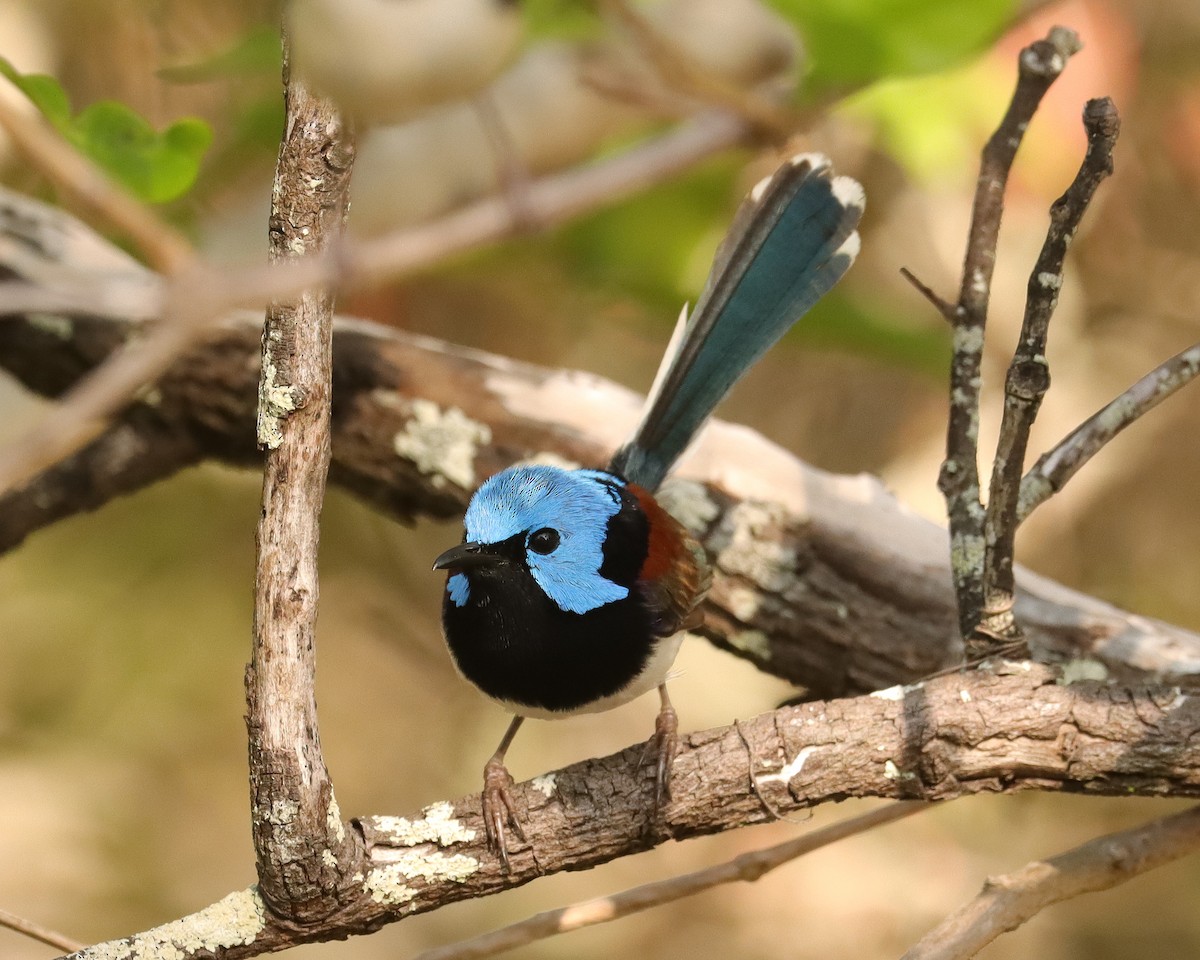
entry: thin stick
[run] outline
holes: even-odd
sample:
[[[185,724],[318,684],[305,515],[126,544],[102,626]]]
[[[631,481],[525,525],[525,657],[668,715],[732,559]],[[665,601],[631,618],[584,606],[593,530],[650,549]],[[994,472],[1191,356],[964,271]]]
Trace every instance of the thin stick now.
[[[1051,207],[1047,236],[1029,279],[1026,307],[1021,332],[1006,378],[1004,408],[992,473],[984,528],[987,551],[984,567],[984,615],[979,624],[980,632],[990,637],[1016,639],[1020,632],[1011,611],[1015,590],[1013,563],[1016,531],[1019,521],[1017,506],[1030,432],[1050,382],[1046,349],[1050,322],[1062,287],[1066,252],[1100,183],[1112,173],[1112,153],[1120,129],[1120,118],[1110,98],[1089,100],[1082,114],[1089,146],[1073,182]]]
[[[1155,868],[1200,850],[1200,806],[1138,827],[1101,837],[1047,860],[1033,862],[1013,873],[988,879],[979,895],[940,924],[903,956],[902,960],[967,960],[1001,935],[1016,928],[1052,904],[1091,892],[1109,889]]]
[[[143,387],[157,379],[183,351],[205,337],[215,319],[234,306],[260,307],[268,301],[286,299],[305,289],[326,284],[361,286],[412,273],[467,250],[500,240],[516,231],[512,203],[493,196],[426,226],[398,231],[359,245],[336,244],[322,253],[296,262],[217,274],[204,267],[188,272],[155,289],[151,275],[142,312],[162,315],[165,319],[79,383],[28,432],[0,452],[0,493],[11,490],[45,467],[65,457],[93,438]],[[662,181],[745,138],[746,127],[728,114],[712,112],[613,158],[535,181],[523,195],[523,212],[546,229]],[[60,310],[76,306],[81,293],[73,287]],[[102,287],[95,288],[98,302],[108,302]]]
[[[83,949],[86,945],[49,929],[0,908],[0,926],[7,928],[50,946],[68,953]]]
[[[738,881],[752,882],[787,862],[835,842],[932,808],[935,804],[919,801],[900,801],[840,822],[768,848],[743,854],[727,862],[690,873],[632,888],[616,894],[575,904],[538,914],[525,920],[474,938],[423,952],[413,960],[477,960],[560,934],[613,920],[703,892],[717,886]]]
[[[1165,361],[1084,422],[1047,453],[1043,454],[1022,480],[1017,508],[1018,521],[1022,522],[1041,504],[1058,491],[1097,453],[1118,433],[1200,375],[1200,344],[1196,344]]]
[[[166,224],[117,185],[38,116],[28,114],[7,98],[0,98],[0,123],[18,148],[38,171],[44,174],[65,194],[73,200],[84,220],[101,229],[112,228],[129,238],[143,254],[150,265],[160,272],[169,274],[185,269],[196,261],[196,254],[184,237]]]
[[[983,149],[954,327],[946,458],[939,474],[939,487],[946,499],[951,533],[951,565],[958,603],[960,626],[963,638],[971,637],[983,605],[984,519],[977,458],[983,341],[1005,189],[1011,166],[1027,126],[1047,90],[1065,67],[1070,56],[1081,48],[1074,32],[1057,26],[1046,37],[1020,51],[1017,85],[1004,118]]]

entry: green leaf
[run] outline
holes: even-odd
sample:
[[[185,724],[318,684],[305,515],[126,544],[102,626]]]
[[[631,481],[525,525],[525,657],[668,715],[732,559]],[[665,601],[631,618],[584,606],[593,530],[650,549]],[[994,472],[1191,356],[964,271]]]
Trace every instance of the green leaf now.
[[[200,83],[231,77],[269,76],[276,79],[280,76],[282,67],[282,49],[278,26],[261,25],[250,29],[232,46],[206,59],[194,63],[163,68],[156,72],[159,77],[169,82],[180,84]]]
[[[0,57],[0,73],[21,90],[58,130],[64,132],[70,123],[71,113],[69,98],[60,84],[52,77],[42,74],[24,74],[19,71],[6,59]]]
[[[881,78],[927,73],[946,69],[985,49],[1014,20],[1018,6],[1017,0],[977,0],[967,5],[958,0],[768,0],[773,7],[797,25],[811,58],[810,87],[818,90],[861,86]]]
[[[197,118],[184,118],[173,123],[160,134],[146,121],[126,105],[113,101],[102,101],[85,108],[75,119],[69,137],[78,148],[139,198],[151,203],[164,203],[179,197],[191,187],[198,175],[200,162],[212,139],[212,132],[207,124]]]

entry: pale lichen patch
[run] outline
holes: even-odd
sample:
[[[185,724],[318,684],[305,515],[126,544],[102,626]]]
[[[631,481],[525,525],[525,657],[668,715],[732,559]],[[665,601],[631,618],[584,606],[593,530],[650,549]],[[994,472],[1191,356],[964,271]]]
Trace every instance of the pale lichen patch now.
[[[544,796],[548,798],[552,795],[556,787],[557,775],[552,772],[535,777],[530,783],[531,787],[540,792]]]
[[[885,778],[895,781],[903,781],[916,779],[916,774],[906,771],[902,771],[895,763],[892,759],[887,759],[884,764],[884,774]]]
[[[487,425],[470,419],[458,408],[443,409],[431,401],[417,397],[408,403],[410,418],[404,429],[393,438],[393,448],[398,455],[412,462],[420,472],[430,476],[434,487],[443,487],[449,482],[465,489],[472,489],[476,483],[474,461],[479,445],[491,441],[491,430]]]
[[[72,338],[74,329],[71,319],[65,316],[58,314],[39,312],[29,312],[24,315],[27,322],[30,326],[39,331],[48,334],[64,341],[68,341]]]
[[[742,622],[751,622],[761,607],[761,595],[759,591],[742,585],[731,585],[725,592],[725,605],[731,614]]]
[[[781,506],[746,500],[728,512],[714,541],[724,543],[717,553],[717,565],[726,572],[743,576],[769,592],[779,593],[795,579],[796,550],[770,538],[767,534],[779,530],[786,520]]]
[[[340,842],[344,841],[346,836],[345,829],[339,807],[335,797],[331,796],[327,812],[327,828],[336,838]]]
[[[268,355],[264,357],[262,373],[259,385],[259,398],[256,421],[258,443],[268,449],[277,449],[283,441],[282,422],[288,414],[297,409],[297,393],[292,385],[279,382],[280,372]]]
[[[1092,658],[1079,658],[1067,662],[1062,667],[1058,683],[1062,685],[1068,685],[1084,681],[1105,681],[1109,679],[1108,669],[1104,663]]]
[[[453,806],[447,802],[439,802],[424,809],[422,818],[412,820],[403,817],[381,816],[372,818],[372,823],[376,830],[388,834],[388,843],[397,846],[414,846],[418,844],[432,842],[442,846],[474,840],[477,832],[464,826],[453,815]]]
[[[393,861],[371,869],[363,882],[364,888],[375,902],[393,905],[401,905],[413,899],[418,892],[407,882],[418,879],[430,882],[463,882],[479,869],[479,861],[474,858],[459,854],[448,856],[441,853],[410,849]]]
[[[710,497],[705,486],[697,481],[675,477],[666,481],[656,495],[659,502],[670,515],[695,535],[704,533],[719,514],[719,507]]]
[[[756,660],[761,661],[769,661],[772,657],[772,649],[769,637],[765,632],[758,630],[743,630],[732,634],[727,638],[731,646],[746,653]]]
[[[179,960],[203,951],[218,953],[233,947],[252,943],[265,927],[264,907],[255,887],[232,894],[196,913],[122,940],[94,945],[85,952],[89,960]]]

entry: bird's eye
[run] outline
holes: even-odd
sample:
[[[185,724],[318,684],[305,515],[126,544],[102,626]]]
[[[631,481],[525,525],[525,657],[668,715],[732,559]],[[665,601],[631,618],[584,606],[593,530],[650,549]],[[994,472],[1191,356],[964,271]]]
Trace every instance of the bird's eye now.
[[[536,553],[545,555],[551,553],[560,545],[560,534],[552,528],[541,528],[530,535],[528,541],[528,548]]]

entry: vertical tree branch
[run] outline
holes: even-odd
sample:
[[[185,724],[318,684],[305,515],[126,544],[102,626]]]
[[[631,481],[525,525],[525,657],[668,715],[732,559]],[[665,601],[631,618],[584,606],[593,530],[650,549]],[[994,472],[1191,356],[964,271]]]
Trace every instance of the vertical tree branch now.
[[[1068,29],[1055,27],[1047,37],[1021,50],[1017,85],[1004,118],[983,149],[957,309],[954,316],[953,356],[950,380],[950,407],[947,431],[947,455],[939,474],[939,488],[946,499],[951,533],[951,561],[962,635],[968,640],[974,632],[984,600],[983,575],[985,557],[984,518],[977,455],[983,343],[1005,189],[1012,163],[1029,122],[1047,90],[1062,72],[1070,56],[1081,48],[1077,35]]]
[[[269,909],[288,922],[304,924],[328,917],[348,894],[345,866],[358,857],[355,834],[345,830],[321,750],[314,694],[319,519],[330,457],[332,293],[309,291],[292,301],[275,303],[268,310],[263,335],[258,421],[260,444],[266,448],[261,517],[258,529],[253,655],[247,674],[250,781],[254,839],[261,897]],[[354,155],[353,138],[332,107],[293,81],[287,85],[287,117],[275,178],[270,225],[270,256],[273,263],[317,252],[341,235],[348,206],[348,186]]]
[[[1099,184],[1112,173],[1112,152],[1119,132],[1120,118],[1110,98],[1089,100],[1082,114],[1089,148],[1072,183],[1051,207],[1049,232],[1029,279],[1025,313],[1019,340],[1006,376],[1004,409],[992,474],[985,521],[984,608],[978,631],[990,637],[1017,640],[1021,634],[1012,612],[1015,589],[1013,565],[1016,528],[1019,524],[1018,501],[1029,436],[1043,398],[1051,383],[1046,353],[1049,323],[1057,304],[1062,284],[1066,252]]]

